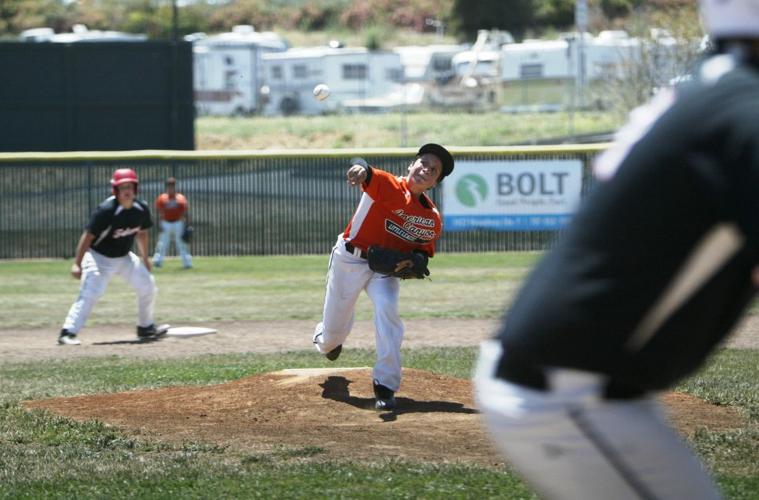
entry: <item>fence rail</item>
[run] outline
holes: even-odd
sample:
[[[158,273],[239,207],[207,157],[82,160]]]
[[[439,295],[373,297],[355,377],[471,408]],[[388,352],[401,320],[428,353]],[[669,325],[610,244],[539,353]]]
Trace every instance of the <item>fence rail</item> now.
[[[163,191],[165,178],[177,177],[178,190],[188,196],[195,233],[191,249],[195,255],[244,255],[311,254],[328,252],[338,233],[342,231],[356,206],[360,193],[344,181],[348,160],[360,155],[372,164],[399,175],[403,174],[415,153],[413,148],[382,149],[225,152],[203,151],[156,151],[53,153],[0,153],[0,258],[71,258],[79,237],[91,213],[110,193],[109,179],[114,169],[124,167],[134,168],[140,177],[139,197],[150,203]],[[440,250],[458,252],[481,251],[536,250],[545,248],[555,236],[555,231],[503,232],[479,230],[444,233],[438,246]],[[607,146],[602,144],[577,146],[450,148],[457,160],[494,160],[579,159],[584,163],[583,192],[587,191],[590,182],[589,166],[593,157]],[[433,199],[445,213],[441,187],[430,192]],[[157,235],[154,228],[151,243]]]

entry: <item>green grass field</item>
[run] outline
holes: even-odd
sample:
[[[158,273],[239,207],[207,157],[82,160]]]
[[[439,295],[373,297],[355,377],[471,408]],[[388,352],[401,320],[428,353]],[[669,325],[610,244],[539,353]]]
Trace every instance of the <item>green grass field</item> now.
[[[200,150],[219,149],[233,150],[241,149],[294,148],[345,148],[417,146],[429,142],[436,142],[450,146],[500,146],[516,144],[529,144],[542,140],[574,135],[613,131],[620,126],[621,117],[609,112],[548,113],[528,113],[512,115],[497,112],[481,113],[452,113],[421,111],[406,114],[394,113],[376,114],[279,117],[199,117],[196,121],[196,148]],[[504,92],[519,104],[524,90],[515,88]]]
[[[154,272],[159,290],[156,309],[160,322],[203,322],[217,320],[236,320],[319,319],[322,310],[328,255],[291,257],[285,256],[221,258],[195,257],[192,272],[183,271],[177,260],[169,260],[164,267]],[[433,258],[430,265],[434,273],[428,281],[408,281],[402,289],[404,317],[457,317],[494,318],[500,315],[506,302],[539,254],[535,253],[484,253],[480,254],[441,254]],[[61,323],[77,293],[79,283],[68,275],[72,260],[41,260],[28,262],[8,261],[0,262],[0,323],[4,328],[57,326]],[[86,324],[131,323],[134,315],[134,293],[118,278],[114,278]],[[363,296],[357,319],[371,318],[371,309]],[[420,293],[425,295],[425,300],[413,300]]]
[[[324,359],[309,353],[206,355],[182,359],[149,360],[112,357],[82,359],[66,358],[46,362],[0,363],[0,498],[534,498],[524,484],[506,469],[387,460],[365,463],[322,460],[320,447],[281,448],[264,453],[241,453],[210,443],[190,441],[172,445],[144,436],[132,436],[96,421],[74,422],[42,411],[23,411],[19,402],[30,399],[182,385],[214,384],[286,368],[326,366]],[[319,318],[327,257],[289,257],[198,258],[189,276],[174,259],[156,273],[161,295],[157,310],[169,321],[180,318],[204,321],[234,313],[237,319]],[[714,404],[734,406],[747,418],[745,428],[723,432],[698,431],[690,442],[714,474],[728,499],[759,499],[759,351],[722,349],[703,370],[680,385],[679,389]],[[452,317],[496,318],[539,254],[443,254],[432,260],[432,281],[406,283],[403,288],[404,317]],[[66,275],[71,261],[0,262],[0,319],[4,327],[57,329],[76,293],[77,283]],[[476,347],[404,350],[404,366],[468,379],[476,356]],[[133,301],[132,291],[120,290],[116,278],[88,324],[132,323],[134,311],[118,307],[122,300]],[[374,352],[351,349],[338,360],[341,366],[371,366]],[[368,318],[368,304],[358,306]]]

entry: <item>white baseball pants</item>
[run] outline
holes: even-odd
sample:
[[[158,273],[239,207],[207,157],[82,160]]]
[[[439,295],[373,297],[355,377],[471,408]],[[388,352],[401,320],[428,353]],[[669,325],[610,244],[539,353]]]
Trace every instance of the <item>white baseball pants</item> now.
[[[125,256],[116,258],[107,257],[93,250],[89,250],[85,254],[82,263],[82,272],[78,297],[71,307],[65,320],[63,328],[74,334],[78,333],[84,325],[95,304],[105,292],[112,275],[117,274],[133,287],[137,293],[138,313],[138,326],[146,327],[153,324],[154,306],[157,290],[153,276],[141,262],[139,257],[132,252]]]
[[[185,226],[183,220],[171,222],[160,220],[160,226],[161,230],[153,257],[153,261],[156,266],[161,266],[164,258],[169,249],[170,241],[173,237],[174,242],[182,260],[183,267],[188,268],[192,266],[192,259],[187,244],[182,240],[182,236]]]
[[[343,238],[339,237],[331,255],[327,279],[327,286],[322,321],[316,327],[314,335],[314,343],[318,351],[324,354],[345,342],[353,325],[355,314],[355,305],[362,290],[366,291],[374,306],[375,337],[377,356],[372,376],[381,384],[394,391],[399,390],[401,379],[401,357],[400,350],[404,332],[404,326],[400,318],[398,309],[400,282],[398,278],[390,277],[374,272],[369,268],[367,260],[348,252],[345,248]]]
[[[595,374],[573,370],[555,369],[548,371],[549,391],[539,391],[504,381],[494,375],[501,353],[501,344],[497,340],[482,343],[479,361],[475,374],[475,397],[487,427],[498,449],[542,498],[553,499],[601,500],[648,499],[716,499],[720,497],[714,484],[699,462],[678,435],[666,423],[660,407],[653,397],[624,400],[609,400],[601,397],[605,379]]]

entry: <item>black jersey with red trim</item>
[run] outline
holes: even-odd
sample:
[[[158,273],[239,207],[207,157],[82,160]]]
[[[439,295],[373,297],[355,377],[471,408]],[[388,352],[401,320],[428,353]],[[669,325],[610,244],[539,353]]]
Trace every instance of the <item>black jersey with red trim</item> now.
[[[663,388],[694,371],[729,332],[755,293],[750,273],[759,260],[759,69],[722,55],[705,60],[689,83],[668,94],[666,90],[648,106],[632,112],[630,123],[618,133],[618,141],[595,161],[598,181],[553,249],[538,263],[511,305],[499,333],[505,354],[533,366],[574,368],[604,374],[614,381],[644,390]]]
[[[96,237],[90,247],[99,253],[112,258],[125,256],[131,251],[135,236],[140,230],[149,229],[153,224],[149,208],[146,202],[135,199],[131,209],[126,209],[119,204],[115,196],[111,196],[97,207],[85,229]]]

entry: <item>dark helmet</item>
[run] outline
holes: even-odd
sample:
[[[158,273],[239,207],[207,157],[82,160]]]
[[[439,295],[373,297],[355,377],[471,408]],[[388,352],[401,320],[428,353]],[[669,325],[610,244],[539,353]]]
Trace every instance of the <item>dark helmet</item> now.
[[[442,181],[444,177],[448,176],[454,170],[454,159],[447,149],[438,144],[433,143],[429,143],[422,146],[417,153],[417,157],[426,154],[431,154],[436,156],[440,159],[442,166],[442,171],[438,180],[438,182]]]

